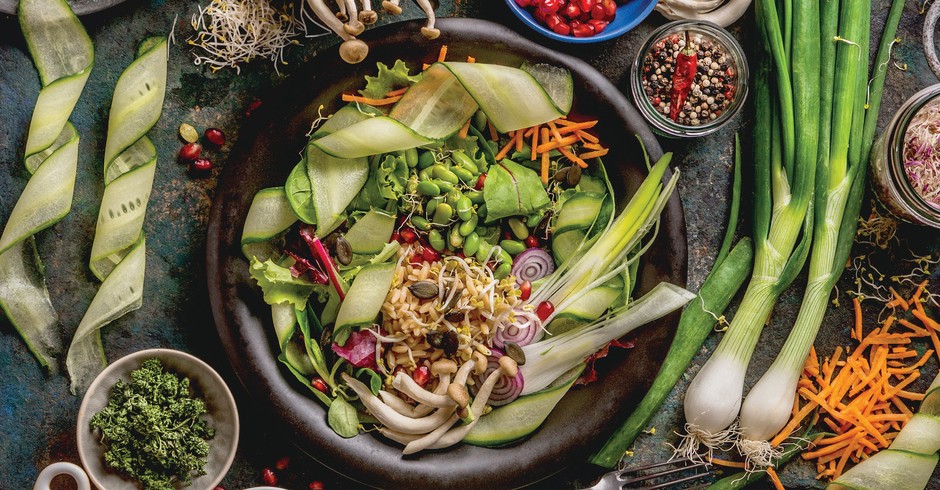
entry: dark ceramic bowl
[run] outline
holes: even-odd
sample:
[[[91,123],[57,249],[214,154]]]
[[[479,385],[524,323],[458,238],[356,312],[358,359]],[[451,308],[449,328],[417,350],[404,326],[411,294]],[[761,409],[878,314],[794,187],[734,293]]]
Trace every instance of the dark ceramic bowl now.
[[[372,49],[367,62],[349,66],[339,59],[336,48],[322,53],[263,102],[244,127],[220,181],[210,216],[207,250],[208,284],[214,317],[227,356],[247,390],[298,445],[318,461],[368,486],[395,488],[509,488],[531,484],[586,459],[626,417],[647,390],[664,357],[676,326],[677,313],[639,330],[636,349],[614,353],[599,363],[601,381],[569,392],[538,431],[522,442],[498,450],[462,445],[403,458],[400,446],[373,433],[342,439],[327,426],[324,408],[277,362],[278,349],[271,321],[271,311],[248,273],[248,264],[239,251],[239,241],[244,220],[254,193],[265,187],[282,185],[304,145],[306,134],[322,103],[327,114],[339,109],[339,94],[362,88],[364,75],[375,73],[375,62],[403,59],[413,68],[435,60],[442,44],[448,44],[448,59],[462,60],[471,54],[477,61],[518,66],[524,59],[567,67],[575,78],[574,112],[599,118],[598,135],[611,147],[606,165],[622,208],[647,173],[637,134],[655,160],[663,152],[639,114],[606,78],[582,61],[555,52],[524,39],[509,29],[489,22],[466,19],[441,19],[442,36],[431,43],[418,36],[420,23],[397,24],[371,30],[362,37]],[[640,266],[638,293],[643,293],[662,280],[685,286],[687,256],[683,213],[678,195],[674,195],[663,214],[659,236]]]

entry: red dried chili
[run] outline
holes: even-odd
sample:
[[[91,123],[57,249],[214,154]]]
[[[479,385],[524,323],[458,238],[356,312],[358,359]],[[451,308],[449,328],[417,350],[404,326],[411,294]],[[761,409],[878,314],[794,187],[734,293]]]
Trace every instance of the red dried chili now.
[[[697,71],[697,56],[696,51],[692,46],[691,40],[688,32],[685,33],[686,41],[685,46],[676,57],[675,64],[675,69],[672,82],[672,89],[670,95],[670,118],[674,121],[678,120],[678,115],[689,93]]]

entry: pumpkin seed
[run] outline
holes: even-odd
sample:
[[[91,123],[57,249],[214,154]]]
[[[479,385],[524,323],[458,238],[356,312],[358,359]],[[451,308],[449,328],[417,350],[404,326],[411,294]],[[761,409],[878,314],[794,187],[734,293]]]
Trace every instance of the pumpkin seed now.
[[[414,296],[420,299],[431,299],[437,296],[440,291],[438,285],[434,282],[426,280],[422,280],[414,283],[408,287],[408,288]]]
[[[556,172],[553,177],[556,182],[562,183],[567,181],[567,175],[570,167],[564,167]]]
[[[349,265],[352,259],[352,250],[350,245],[343,235],[337,235],[335,242],[335,249],[338,261],[343,265]]]
[[[581,167],[576,165],[570,166],[566,176],[567,184],[572,187],[576,186],[580,181],[582,176],[582,172]]]
[[[525,353],[519,345],[514,342],[506,341],[504,344],[504,349],[506,354],[515,361],[520,366],[524,365],[526,361]]]

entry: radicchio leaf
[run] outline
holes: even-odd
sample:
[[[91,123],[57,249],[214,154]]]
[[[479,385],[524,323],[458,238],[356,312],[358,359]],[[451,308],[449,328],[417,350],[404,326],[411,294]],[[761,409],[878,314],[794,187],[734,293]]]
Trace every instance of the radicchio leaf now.
[[[376,340],[375,336],[368,332],[363,330],[359,330],[351,333],[343,346],[336,343],[332,343],[332,349],[336,354],[349,362],[355,367],[364,368],[376,368],[375,350],[376,348]]]

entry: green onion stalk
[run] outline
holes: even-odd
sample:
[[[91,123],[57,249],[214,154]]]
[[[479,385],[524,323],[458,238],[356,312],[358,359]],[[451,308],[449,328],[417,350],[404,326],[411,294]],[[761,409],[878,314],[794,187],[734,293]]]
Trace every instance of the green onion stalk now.
[[[703,443],[709,450],[734,440],[736,429],[732,426],[740,409],[746,370],[762,329],[780,295],[792,282],[805,263],[810,245],[813,210],[812,202],[816,173],[819,115],[819,2],[797,2],[790,6],[791,0],[784,0],[783,12],[792,18],[781,25],[774,0],[757,0],[756,5],[758,27],[762,33],[764,54],[756,79],[754,229],[755,261],[752,275],[741,304],[727,331],[715,351],[690,384],[684,404],[688,433],[678,451],[694,457]],[[791,40],[792,47],[788,52],[784,38]],[[784,36],[784,29],[793,31]]]
[[[743,404],[740,416],[741,438],[738,442],[739,450],[756,466],[769,466],[776,451],[767,441],[778,433],[788,421],[802,368],[824,317],[832,289],[843,272],[854,238],[867,175],[867,163],[877,121],[886,67],[903,4],[902,0],[894,0],[876,59],[874,78],[869,86],[867,65],[870,31],[870,4],[868,0],[842,0],[836,36],[836,0],[826,0],[822,5],[822,76],[820,85],[824,94],[816,179],[815,216],[808,280],[800,310],[788,339],[772,365],[752,389]]]

